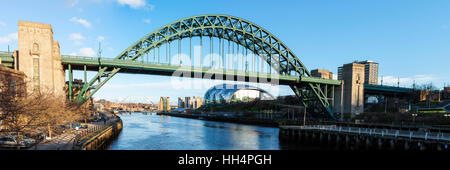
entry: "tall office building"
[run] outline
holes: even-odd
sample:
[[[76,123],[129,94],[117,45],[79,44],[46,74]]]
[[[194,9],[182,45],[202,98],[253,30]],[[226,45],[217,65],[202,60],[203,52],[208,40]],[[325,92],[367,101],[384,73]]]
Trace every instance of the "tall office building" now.
[[[159,112],[160,111],[166,112],[171,110],[170,104],[169,97],[161,97],[160,100],[158,108]]]
[[[203,105],[203,98],[199,96],[198,97],[194,96],[192,97],[179,97],[178,100],[178,108],[195,109],[197,109]]]
[[[203,98],[199,96],[197,97],[194,96],[192,102],[192,107],[193,109],[197,109],[201,107],[203,104]]]
[[[368,60],[364,61],[356,61],[352,63],[363,64],[364,64],[364,80],[365,84],[377,85],[378,83],[378,68],[379,64],[375,62]],[[343,80],[343,67],[341,66],[342,67],[338,67],[338,80]]]
[[[360,64],[364,64],[365,68],[364,72],[365,74],[365,84],[377,85],[378,83],[378,63],[371,61],[367,60],[365,61],[357,62]]]
[[[192,108],[192,102],[191,97],[185,97],[184,101],[185,101],[184,109],[185,108]]]
[[[313,69],[315,70],[311,70],[311,76],[320,78],[325,79],[333,79],[333,73],[327,70],[319,69]]]
[[[185,99],[181,97],[178,97],[178,108],[185,108]]]
[[[339,67],[338,68],[338,80],[343,80],[343,74],[342,76],[343,72],[343,66]]]

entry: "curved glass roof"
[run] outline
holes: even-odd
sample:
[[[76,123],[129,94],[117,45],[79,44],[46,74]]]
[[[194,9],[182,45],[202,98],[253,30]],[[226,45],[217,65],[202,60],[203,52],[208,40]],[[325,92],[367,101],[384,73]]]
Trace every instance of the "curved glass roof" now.
[[[264,90],[256,87],[244,84],[220,84],[218,85],[211,87],[213,88],[208,89],[204,96],[205,103],[224,103],[230,100],[237,91],[246,89],[247,90],[254,90],[258,91],[263,94],[260,96],[272,98],[274,97]]]

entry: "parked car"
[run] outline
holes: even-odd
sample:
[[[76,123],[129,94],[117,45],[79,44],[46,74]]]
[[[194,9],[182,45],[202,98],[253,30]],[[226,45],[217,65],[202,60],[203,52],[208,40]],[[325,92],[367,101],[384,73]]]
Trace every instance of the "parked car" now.
[[[11,135],[10,136],[6,136],[0,137],[0,143],[1,147],[13,147],[17,146],[17,136]],[[21,141],[20,142],[21,147],[26,147],[30,145],[31,144],[35,143],[37,141],[34,139],[26,137],[28,136],[23,136],[23,140]]]
[[[0,137],[0,145],[3,146],[15,146],[17,142],[16,141],[12,136],[4,136]]]
[[[37,131],[38,138],[41,140],[45,139],[46,135],[47,134],[41,131]]]
[[[81,129],[82,128],[81,124],[77,123],[78,122],[73,122],[71,125],[72,128],[75,129]]]
[[[36,140],[32,138],[30,138],[24,135],[21,142],[23,142],[23,144],[27,146],[36,142]],[[17,136],[12,137],[14,138],[15,141],[17,138]]]

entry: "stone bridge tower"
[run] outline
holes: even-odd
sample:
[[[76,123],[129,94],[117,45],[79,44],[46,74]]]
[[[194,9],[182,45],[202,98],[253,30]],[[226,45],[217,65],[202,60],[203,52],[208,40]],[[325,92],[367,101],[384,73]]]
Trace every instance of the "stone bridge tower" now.
[[[27,77],[26,81],[28,85],[27,90],[51,91],[57,95],[65,95],[65,75],[61,60],[59,43],[53,40],[53,32],[50,24],[37,23],[25,21],[19,21],[18,26],[18,45],[19,51],[17,59],[17,69],[24,72]]]
[[[350,118],[354,118],[356,115],[364,112],[364,87],[365,73],[364,75],[365,66],[364,64],[354,63],[348,63],[350,64],[345,64],[340,68],[339,75],[339,80],[343,80],[344,85],[342,90],[340,85],[335,91],[335,98],[334,111],[341,113],[341,116],[347,115],[347,119]]]

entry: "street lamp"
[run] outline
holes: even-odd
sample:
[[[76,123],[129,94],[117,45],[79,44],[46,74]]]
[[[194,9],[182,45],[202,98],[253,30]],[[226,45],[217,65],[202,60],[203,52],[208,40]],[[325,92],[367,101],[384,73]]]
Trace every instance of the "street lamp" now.
[[[450,114],[444,114],[445,119],[447,120],[448,117],[450,117]]]
[[[413,119],[413,123],[415,123],[415,117],[417,117],[419,115],[415,113],[412,114]]]

